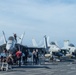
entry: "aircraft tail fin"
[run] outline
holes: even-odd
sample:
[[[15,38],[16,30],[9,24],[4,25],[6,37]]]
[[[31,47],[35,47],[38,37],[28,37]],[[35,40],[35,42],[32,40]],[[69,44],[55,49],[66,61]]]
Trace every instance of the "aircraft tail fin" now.
[[[2,31],[3,33],[3,37],[5,45],[7,43],[4,31]]]
[[[44,39],[44,43],[46,51],[48,48],[47,38],[45,34]]]
[[[20,38],[19,36],[19,40],[18,43],[21,44],[22,44],[22,42],[25,34],[24,32],[21,36]]]
[[[49,40],[49,35],[47,38],[47,46],[49,46],[50,45]]]
[[[32,39],[32,43],[34,47],[38,47],[38,46],[34,38]]]
[[[58,45],[57,41],[56,40],[55,43],[57,47]]]

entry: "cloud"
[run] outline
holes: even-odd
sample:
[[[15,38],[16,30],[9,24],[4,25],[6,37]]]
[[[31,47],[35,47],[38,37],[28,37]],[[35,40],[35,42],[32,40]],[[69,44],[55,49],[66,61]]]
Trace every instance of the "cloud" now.
[[[9,31],[13,32],[17,32],[18,33],[22,31],[22,32],[25,31],[29,34],[30,37],[40,35],[40,37],[46,34],[49,35],[50,35],[51,38],[55,38],[62,39],[72,37],[76,37],[72,34],[75,34],[76,20],[75,22],[76,18],[76,1],[74,0],[0,0],[0,26],[1,26],[0,30],[6,30],[9,34]]]
[[[36,2],[36,0],[27,0],[25,1],[23,0],[23,2],[19,0],[20,1],[16,1],[18,2],[16,5],[15,1],[10,2],[12,3],[7,3],[7,6],[5,2],[3,5],[4,6],[5,4],[5,7],[3,8],[1,7],[3,11],[2,13],[5,12],[3,15],[7,15],[8,17],[12,17],[12,19],[17,19],[15,20],[19,19],[17,20],[24,20],[22,21],[27,20],[34,21],[38,20],[36,21],[42,21],[43,22],[47,20],[47,21],[53,18],[51,18],[52,16],[54,18],[56,15],[57,17],[59,16],[63,16],[68,14],[68,11],[71,11],[66,9],[69,9],[70,7],[73,8],[73,6],[71,5],[69,6],[65,4],[61,4],[61,3],[57,5],[57,3],[55,6],[54,2],[52,6],[49,2],[49,5],[47,4],[42,5],[38,3],[35,3]],[[37,2],[42,1],[42,2],[45,2],[46,0],[43,1],[44,0],[40,0],[38,1],[38,0],[37,1]],[[57,1],[61,1],[59,0],[53,0],[57,2]],[[63,14],[65,15],[62,15]]]

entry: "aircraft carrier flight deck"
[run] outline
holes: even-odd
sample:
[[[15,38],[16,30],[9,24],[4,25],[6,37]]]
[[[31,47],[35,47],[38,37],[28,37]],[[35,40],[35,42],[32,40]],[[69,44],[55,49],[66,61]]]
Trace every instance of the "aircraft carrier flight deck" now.
[[[4,71],[0,71],[0,75],[76,75],[76,62],[49,62],[51,63],[47,63],[40,65],[27,65],[23,66],[23,65],[20,67],[16,67],[18,66],[13,67],[13,69],[12,70]]]

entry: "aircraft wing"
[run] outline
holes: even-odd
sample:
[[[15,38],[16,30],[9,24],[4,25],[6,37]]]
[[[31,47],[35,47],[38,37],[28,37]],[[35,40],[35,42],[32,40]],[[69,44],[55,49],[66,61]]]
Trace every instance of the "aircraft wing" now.
[[[25,50],[29,50],[31,52],[34,50],[38,49],[39,52],[45,52],[45,48],[43,47],[31,47],[25,46],[21,44],[16,44],[16,49],[19,49],[23,52],[25,52]],[[2,44],[4,45],[0,45],[0,53],[6,48],[6,44]]]
[[[39,52],[44,52],[45,50],[45,48],[41,47],[28,47],[29,50],[32,51],[37,49]]]
[[[19,44],[16,44],[16,46],[19,50],[19,47],[21,51],[24,52],[26,50],[28,50],[32,52],[34,50],[38,49],[39,53],[41,50],[41,52],[46,50],[45,49],[44,47],[30,47]]]

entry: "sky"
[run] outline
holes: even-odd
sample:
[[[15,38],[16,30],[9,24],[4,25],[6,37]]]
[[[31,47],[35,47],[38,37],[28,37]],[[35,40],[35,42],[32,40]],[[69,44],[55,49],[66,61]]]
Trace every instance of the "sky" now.
[[[39,43],[41,39],[42,41],[45,34],[46,35],[50,37],[50,42],[53,41],[57,41],[59,45],[59,46],[63,46],[64,39],[65,40],[70,40],[70,42],[74,44],[76,47],[76,34],[75,36],[76,32],[76,0],[0,0],[0,36],[2,36],[2,31],[4,31],[6,35],[7,40],[9,36],[12,35],[14,34],[12,33],[17,33],[18,37],[19,36],[23,33],[25,32],[25,35],[23,40],[23,44],[26,45],[32,45],[32,43],[31,39],[34,38],[36,39],[37,43]]]

